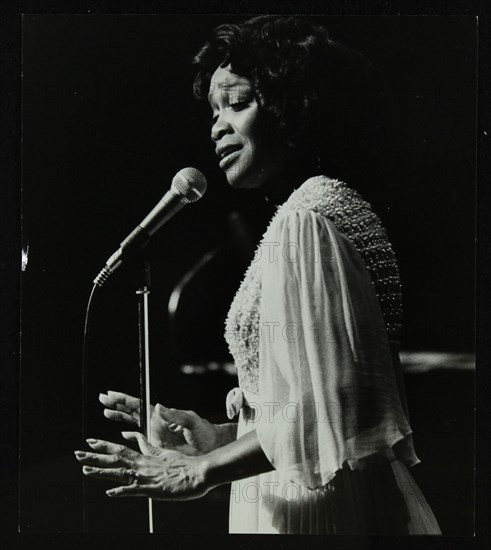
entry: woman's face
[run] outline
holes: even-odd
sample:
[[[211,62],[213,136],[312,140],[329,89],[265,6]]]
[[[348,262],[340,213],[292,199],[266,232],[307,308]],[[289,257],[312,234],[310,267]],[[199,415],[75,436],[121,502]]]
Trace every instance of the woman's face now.
[[[263,122],[257,101],[254,97],[251,82],[246,78],[232,73],[230,65],[224,68],[218,67],[211,78],[208,100],[212,109],[212,120],[211,135],[219,160],[220,168],[224,171],[229,184],[234,187],[246,189],[262,187],[271,177],[277,174],[286,163],[288,157],[286,146],[280,143],[280,139],[267,138],[262,127]]]

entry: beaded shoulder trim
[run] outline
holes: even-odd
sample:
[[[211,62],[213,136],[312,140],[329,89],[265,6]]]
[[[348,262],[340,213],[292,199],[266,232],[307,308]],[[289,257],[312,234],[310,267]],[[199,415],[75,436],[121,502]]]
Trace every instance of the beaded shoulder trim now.
[[[359,193],[347,186],[344,182],[321,175],[310,178],[291,194],[289,198],[280,208],[301,208],[314,211],[330,219],[338,231],[344,234],[353,244],[362,257],[376,291],[382,311],[391,345],[398,351],[400,344],[402,313],[402,296],[399,272],[396,257],[385,230],[378,217],[373,211],[369,203],[363,200]]]

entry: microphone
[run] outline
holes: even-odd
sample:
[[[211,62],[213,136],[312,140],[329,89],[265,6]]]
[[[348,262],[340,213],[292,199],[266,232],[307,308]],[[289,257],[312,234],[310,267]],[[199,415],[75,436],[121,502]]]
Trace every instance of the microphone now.
[[[163,225],[188,203],[195,202],[203,196],[207,188],[207,182],[205,176],[197,169],[189,167],[181,169],[174,177],[170,189],[143,220],[128,236],[120,245],[117,251],[107,260],[106,264],[94,280],[94,284],[100,287],[108,278],[123,262],[135,256],[146,247],[152,235]]]

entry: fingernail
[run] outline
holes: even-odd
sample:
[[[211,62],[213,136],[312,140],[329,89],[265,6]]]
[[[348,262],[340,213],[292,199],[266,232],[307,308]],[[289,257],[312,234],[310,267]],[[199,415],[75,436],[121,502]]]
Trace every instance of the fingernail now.
[[[83,472],[86,473],[90,473],[94,471],[94,468],[93,468],[89,466],[83,466]]]
[[[74,454],[78,457],[85,457],[86,455],[86,453],[82,451],[74,451]]]
[[[110,489],[106,491],[106,494],[109,496],[113,496],[115,494],[115,490],[114,489]]]
[[[87,440],[86,438],[86,442],[90,445],[96,444],[97,442],[97,440],[92,438],[88,438]]]

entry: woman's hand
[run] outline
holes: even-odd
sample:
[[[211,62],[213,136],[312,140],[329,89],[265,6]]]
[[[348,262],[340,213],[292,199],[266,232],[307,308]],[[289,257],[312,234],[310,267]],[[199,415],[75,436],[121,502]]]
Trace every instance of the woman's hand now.
[[[162,500],[186,500],[198,498],[205,495],[210,489],[205,482],[205,463],[200,457],[190,457],[176,451],[160,449],[150,444],[142,434],[134,432],[123,432],[123,437],[129,440],[137,440],[142,454],[125,446],[101,440],[88,439],[87,442],[94,452],[75,451],[76,459],[83,464],[83,473],[88,476],[117,482],[117,486],[105,492],[111,497],[142,496]]]
[[[150,441],[154,444],[165,449],[174,450],[186,455],[193,456],[209,452],[232,441],[235,437],[236,431],[236,424],[230,424],[214,425],[193,411],[187,411],[164,407],[158,403],[155,407],[151,407]],[[140,415],[139,411],[140,405],[139,399],[120,392],[108,391],[107,395],[101,393],[98,398],[105,407],[104,414],[109,419],[126,422],[139,427]]]

